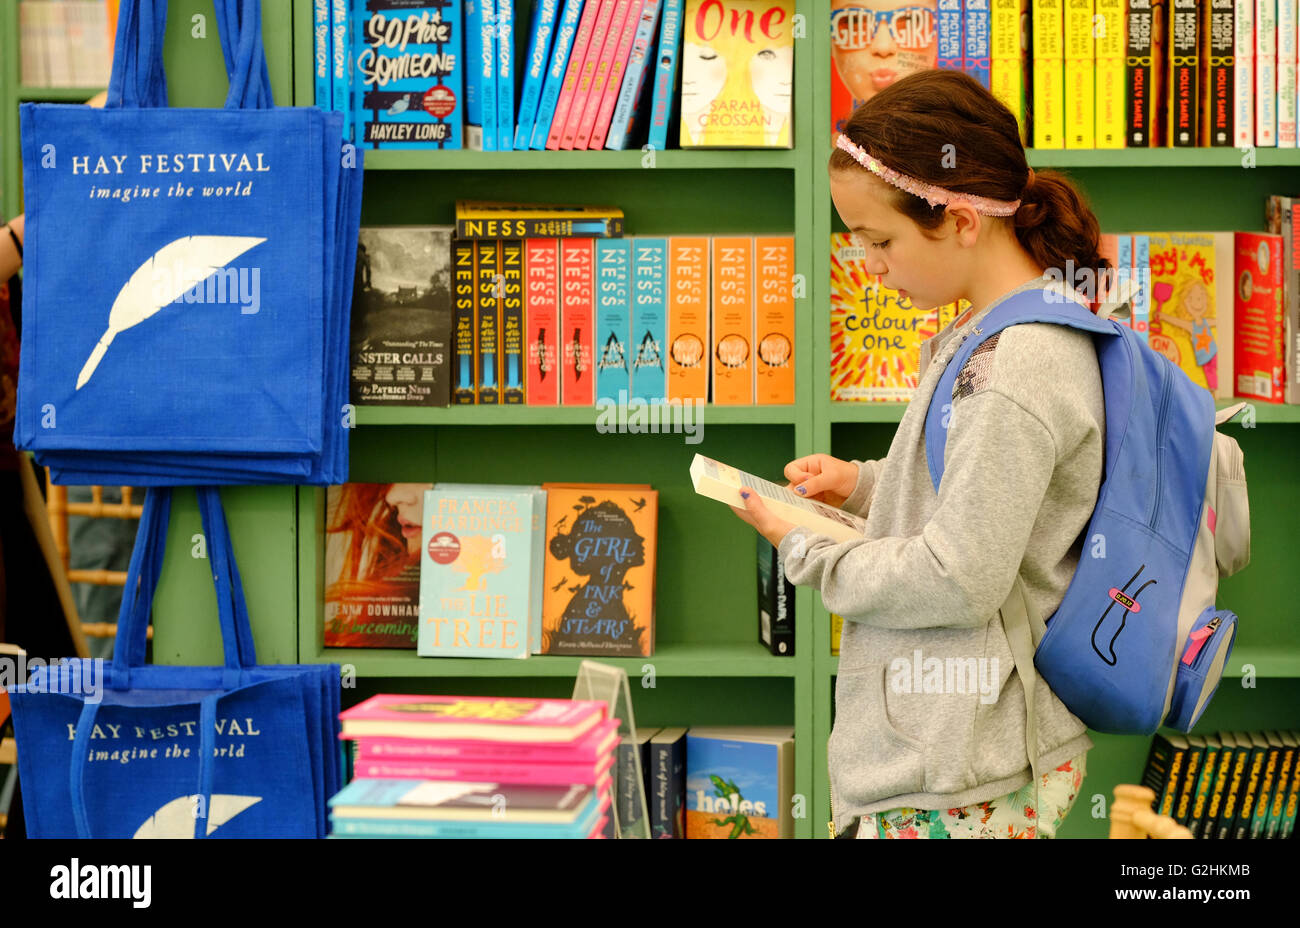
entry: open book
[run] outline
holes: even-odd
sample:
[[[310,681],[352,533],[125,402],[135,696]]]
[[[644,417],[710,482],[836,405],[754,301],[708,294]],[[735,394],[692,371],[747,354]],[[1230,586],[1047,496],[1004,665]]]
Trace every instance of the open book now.
[[[838,541],[861,540],[865,532],[866,520],[850,513],[815,500],[805,499],[785,488],[764,479],[696,453],[690,469],[694,489],[700,495],[740,508],[745,508],[745,502],[740,496],[740,490],[744,488],[757,493],[769,509],[780,518],[818,533],[827,535]]]

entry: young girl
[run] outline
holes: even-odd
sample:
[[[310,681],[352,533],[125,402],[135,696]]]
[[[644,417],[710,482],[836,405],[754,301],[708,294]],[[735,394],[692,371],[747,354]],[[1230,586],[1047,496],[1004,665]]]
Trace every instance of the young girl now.
[[[790,462],[784,472],[794,491],[866,517],[864,539],[841,543],[778,519],[751,493],[737,514],[780,548],[790,581],[819,589],[825,608],[844,617],[829,765],[834,831],[840,837],[1053,837],[1078,794],[1090,741],[1085,727],[1038,677],[1034,689],[1038,750],[1037,808],[1026,742],[1026,700],[999,613],[1018,573],[1041,616],[1050,618],[1062,599],[1081,555],[1102,474],[1105,416],[1099,367],[1090,334],[1051,324],[1017,324],[984,343],[962,368],[950,397],[933,396],[945,365],[990,310],[1013,293],[1040,288],[1044,299],[1089,301],[1062,282],[1064,267],[1109,269],[1098,253],[1099,223],[1066,178],[1029,169],[1013,115],[975,80],[961,72],[933,70],[907,76],[854,111],[829,162],[831,192],[838,214],[867,250],[864,267],[922,311],[964,298],[972,307],[923,347],[921,378],[884,461],[842,461],[821,453]],[[924,425],[931,399],[949,408],[944,475],[937,495],[927,466]]]

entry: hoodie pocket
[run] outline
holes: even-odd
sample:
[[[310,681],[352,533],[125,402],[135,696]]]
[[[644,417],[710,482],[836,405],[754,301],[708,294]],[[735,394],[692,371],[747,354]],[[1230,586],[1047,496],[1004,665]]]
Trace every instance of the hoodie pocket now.
[[[885,669],[881,664],[851,671],[841,670],[836,679],[836,718],[830,741],[830,756],[834,794],[841,802],[851,805],[888,797],[925,791],[925,745],[895,729],[888,716],[885,698]]]

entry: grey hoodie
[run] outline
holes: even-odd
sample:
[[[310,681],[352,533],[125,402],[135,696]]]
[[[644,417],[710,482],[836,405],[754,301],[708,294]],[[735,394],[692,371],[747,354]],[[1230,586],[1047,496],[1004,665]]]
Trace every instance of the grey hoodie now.
[[[857,487],[841,508],[867,517],[865,539],[841,543],[800,527],[788,533],[779,546],[790,581],[819,589],[825,608],[844,617],[829,765],[835,831],[840,832],[861,814],[896,808],[945,809],[977,804],[1017,790],[1032,779],[1025,743],[1025,700],[999,614],[1018,572],[1041,616],[1053,615],[1074,573],[1100,485],[1104,447],[1104,409],[1099,368],[1091,335],[1051,324],[1015,325],[989,341],[967,362],[954,387],[941,491],[937,496],[926,465],[924,415],[946,363],[986,313],[1012,293],[1050,285],[1041,277],[1011,291],[971,318],[960,319],[925,345],[920,381],[883,461],[860,461]],[[1094,746],[1083,725],[1039,677],[1036,692],[1040,769],[1046,771]]]

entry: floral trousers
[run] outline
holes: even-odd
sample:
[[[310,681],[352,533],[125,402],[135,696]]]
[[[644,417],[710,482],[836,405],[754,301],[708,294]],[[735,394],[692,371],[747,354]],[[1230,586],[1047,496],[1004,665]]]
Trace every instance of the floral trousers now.
[[[921,810],[902,808],[863,815],[840,836],[868,839],[1007,838],[1053,838],[1075,801],[1086,773],[1086,752],[1039,776],[1038,809],[1034,808],[1034,787],[1032,781],[1011,794],[971,806],[941,810]]]

